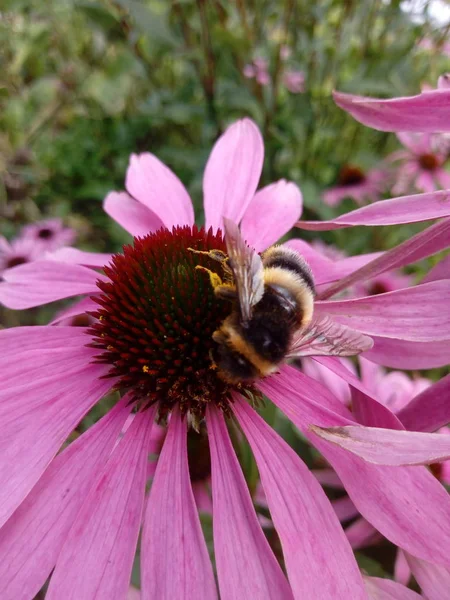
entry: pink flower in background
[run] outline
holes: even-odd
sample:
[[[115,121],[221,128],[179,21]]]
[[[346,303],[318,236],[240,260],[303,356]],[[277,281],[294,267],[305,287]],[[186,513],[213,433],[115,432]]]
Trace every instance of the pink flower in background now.
[[[417,133],[398,133],[397,136],[400,142],[405,146],[406,150],[398,151],[387,157],[388,161],[399,162],[395,175],[395,183],[392,189],[393,194],[404,194],[415,188],[420,191],[431,192],[437,189],[450,187],[450,174],[443,168],[448,156],[449,142],[443,136]]]
[[[2,236],[0,236],[0,275],[4,270],[9,269],[21,264],[31,262],[42,255],[42,249],[40,245],[35,243],[31,240],[26,240],[17,238],[9,242]]]
[[[21,237],[41,245],[44,250],[52,251],[64,246],[68,246],[72,244],[76,237],[76,232],[72,229],[64,226],[61,219],[56,218],[42,221],[31,224],[24,227],[21,232]]]
[[[267,86],[270,82],[270,75],[268,69],[268,62],[265,58],[257,57],[253,59],[252,63],[245,65],[243,73],[246,78],[255,78],[258,83],[263,86]]]
[[[387,174],[384,170],[373,169],[366,172],[357,166],[353,165],[345,165],[340,171],[337,185],[326,190],[323,194],[323,201],[330,206],[338,206],[345,198],[352,198],[356,203],[360,205],[378,200],[386,186],[386,180]]]
[[[24,226],[21,230],[18,236],[9,242],[2,236],[0,236],[0,274],[7,269],[37,260],[43,257],[47,251],[55,250],[74,241],[77,232],[69,228],[65,228],[60,219],[51,219]]]
[[[284,86],[288,89],[289,92],[297,94],[305,92],[305,75],[303,71],[292,69],[288,69],[283,72],[283,76],[282,78]]]

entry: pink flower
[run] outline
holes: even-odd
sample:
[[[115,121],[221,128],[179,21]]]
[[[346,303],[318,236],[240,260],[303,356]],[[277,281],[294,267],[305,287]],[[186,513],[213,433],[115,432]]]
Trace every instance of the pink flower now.
[[[253,59],[252,63],[245,65],[243,73],[246,78],[255,78],[258,83],[263,86],[267,86],[270,82],[270,75],[268,69],[268,62],[265,58],[257,57]]]
[[[43,257],[47,251],[54,250],[72,242],[75,238],[75,231],[71,229],[63,227],[62,222],[58,219],[52,219],[38,222],[23,227],[18,236],[9,243],[3,236],[0,236],[0,275],[5,270],[20,265],[31,262]]]
[[[305,91],[305,76],[304,72],[298,70],[290,69],[284,71],[283,76],[283,83],[286,88],[292,93],[296,94],[301,93]]]
[[[53,219],[49,219],[28,225],[23,228],[20,236],[41,245],[42,249],[48,251],[55,250],[63,246],[68,246],[73,243],[76,237],[76,233],[73,229],[65,227],[60,219],[57,218]]]
[[[366,172],[354,165],[345,165],[340,171],[338,184],[324,192],[323,196],[324,202],[330,206],[337,206],[346,198],[352,198],[359,205],[378,200],[386,184],[386,172],[374,169]]]
[[[0,275],[4,270],[12,268],[18,265],[27,263],[32,261],[42,254],[41,247],[31,240],[26,240],[19,238],[17,238],[9,242],[2,236],[0,236]]]
[[[353,553],[330,504],[319,484],[300,459],[242,396],[242,385],[235,386],[218,377],[211,362],[212,334],[231,310],[215,298],[207,272],[219,268],[209,256],[188,250],[225,249],[220,229],[224,216],[240,224],[243,237],[259,253],[288,231],[301,213],[301,193],[294,184],[281,180],[256,192],[263,164],[263,143],[257,127],[247,119],[233,124],[215,144],[205,169],[203,184],[207,230],[195,228],[192,203],[181,181],[152,154],[132,155],[126,179],[127,192],[113,192],[105,199],[105,211],[137,237],[105,267],[105,256],[76,251],[59,251],[59,260],[41,261],[6,271],[0,287],[0,299],[11,308],[23,308],[77,295],[88,296],[77,303],[79,312],[89,311],[97,322],[89,329],[69,327],[24,327],[0,331],[0,352],[3,450],[0,461],[0,594],[1,598],[33,598],[53,569],[46,600],[65,598],[125,599],[142,521],[142,600],[157,598],[217,597],[215,582],[194,499],[188,465],[187,426],[201,427],[205,418],[210,453],[215,562],[221,598],[254,597],[361,599],[368,598]],[[285,364],[277,374],[253,382],[246,391],[256,399],[263,392],[315,444],[339,475],[357,510],[384,535],[423,561],[436,556],[443,565],[449,563],[450,501],[436,480],[423,467],[390,469],[373,465],[311,432],[311,424],[325,428],[357,425],[353,414],[324,386]],[[369,347],[372,333],[379,344],[366,353],[376,361],[392,362],[392,353],[409,343],[422,343],[421,360],[442,362],[450,337],[450,323],[441,317],[449,290],[447,281],[434,280],[409,289],[342,301],[317,300],[314,314],[329,325],[317,339],[296,338],[291,356],[316,355],[333,371],[343,366],[325,354],[354,353]],[[283,549],[287,580],[261,529],[227,429],[228,416],[235,417],[254,454],[269,509]],[[62,443],[92,406],[113,389],[121,390],[123,397],[102,419],[57,456]],[[168,426],[147,501],[145,493],[155,416]],[[429,311],[418,320],[417,311],[426,304]],[[415,245],[415,259],[426,246]],[[124,426],[133,409],[142,409]],[[104,267],[101,275],[91,267]]]
[[[394,194],[404,194],[414,188],[424,192],[431,192],[439,188],[450,188],[450,175],[444,168],[448,153],[448,141],[441,136],[437,135],[414,133],[398,133],[397,136],[400,142],[405,146],[406,150],[393,153],[387,160],[400,161],[400,164],[395,175],[396,182],[392,190]]]

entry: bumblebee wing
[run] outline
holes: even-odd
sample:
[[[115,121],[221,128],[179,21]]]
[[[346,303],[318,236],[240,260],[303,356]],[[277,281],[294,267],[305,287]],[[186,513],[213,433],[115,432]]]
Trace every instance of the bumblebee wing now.
[[[237,290],[241,317],[244,323],[250,320],[253,306],[260,300],[264,292],[264,272],[262,260],[258,253],[247,245],[243,239],[237,225],[231,220],[224,218],[225,241],[229,258],[228,264],[233,274],[235,286]]]
[[[355,355],[370,349],[373,345],[373,340],[369,337],[338,323],[334,322],[328,317],[319,317],[311,322],[307,328],[298,332],[294,337],[287,357],[290,358],[306,356],[318,356],[322,355],[341,356],[350,356]]]

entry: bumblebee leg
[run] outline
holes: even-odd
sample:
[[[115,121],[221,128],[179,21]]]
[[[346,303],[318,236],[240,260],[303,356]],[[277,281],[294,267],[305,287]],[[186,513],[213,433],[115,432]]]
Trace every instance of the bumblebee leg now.
[[[209,276],[211,284],[214,290],[215,291],[217,287],[222,286],[223,284],[222,280],[218,274],[212,271],[201,265],[196,265],[196,269],[203,271],[205,271]]]
[[[205,251],[196,250],[188,246],[187,250],[192,252],[196,254],[201,254],[206,255],[212,259],[218,262],[223,263],[227,261],[228,257],[223,251],[216,249]]]
[[[222,300],[235,301],[238,299],[237,292],[236,288],[230,284],[224,283],[219,285],[214,288],[215,295]]]

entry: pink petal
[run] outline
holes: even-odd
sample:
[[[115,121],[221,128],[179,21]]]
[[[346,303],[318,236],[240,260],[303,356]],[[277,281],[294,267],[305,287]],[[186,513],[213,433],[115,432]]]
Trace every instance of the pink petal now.
[[[3,276],[4,282],[0,283],[0,302],[9,308],[18,309],[30,308],[65,298],[82,294],[94,293],[98,291],[96,281],[105,277],[91,269],[77,265],[72,265],[51,261],[34,261],[34,262],[17,266],[4,272]]]
[[[401,584],[391,580],[377,577],[365,577],[364,579],[367,591],[371,600],[419,600],[423,597]]]
[[[254,247],[257,252],[261,252],[276,242],[292,228],[302,212],[302,196],[300,190],[294,183],[285,180],[281,180],[259,190],[252,199],[242,219],[241,228],[242,235],[250,246]]]
[[[381,539],[380,535],[372,525],[362,518],[359,518],[346,528],[345,532],[348,540],[354,550],[367,547],[372,545]]]
[[[401,549],[398,549],[394,566],[394,580],[406,586],[407,586],[411,577],[411,570],[407,562],[405,554]]]
[[[323,469],[319,469],[311,470],[311,473],[314,475],[321,485],[328,487],[339,489],[342,489],[343,487],[342,483],[337,475],[333,469],[325,468]]]
[[[316,435],[337,445],[347,450],[369,462],[376,464],[398,466],[429,464],[450,459],[450,437],[437,433],[426,433],[358,426],[352,426],[323,428],[312,426],[310,428]]]
[[[320,299],[328,298],[337,293],[355,284],[375,277],[380,274],[390,270],[408,265],[423,259],[444,249],[450,245],[450,219],[446,219],[435,224],[383,254],[379,257],[357,270],[342,279],[328,288],[320,294]]]
[[[431,432],[437,430],[450,422],[450,375],[447,375],[437,382],[420,393],[411,400],[403,409],[399,411],[398,416],[407,430],[426,432]]]
[[[359,515],[358,511],[348,496],[343,497],[332,501],[331,503],[337,517],[341,523],[343,523],[358,516]]]
[[[322,427],[344,426],[350,424],[348,420],[319,406],[312,412],[311,390],[297,386],[294,377],[292,384],[283,388],[276,384],[269,387],[268,382],[260,386],[270,398],[304,434],[334,468],[342,481],[348,494],[363,517],[393,543],[426,560],[431,560],[444,564],[450,564],[450,499],[446,491],[425,467],[380,467],[368,463],[348,452],[313,435],[308,428],[316,422]],[[280,378],[276,376],[266,380],[270,382]]]
[[[445,340],[450,338],[450,313],[448,309],[450,302],[450,280],[442,280],[408,288],[366,297],[340,301],[315,302],[315,311],[321,314],[332,315],[334,320],[347,326],[366,334],[413,341],[430,342]]]
[[[246,118],[236,122],[228,128],[215,144],[211,152],[205,169],[203,182],[206,228],[211,227],[215,230],[222,227],[222,217],[226,217],[237,223],[241,221],[255,193],[262,170],[264,151],[263,141],[259,130],[254,122]]]
[[[450,569],[444,567],[418,558],[410,554],[406,553],[406,558],[408,563],[415,578],[426,596],[427,600],[445,600],[448,596],[450,588]]]
[[[325,367],[350,385],[352,389],[352,411],[354,416],[362,424],[380,427],[386,427],[394,429],[401,429],[402,425],[398,418],[391,412],[389,408],[373,397],[371,392],[344,364],[334,357],[315,357],[314,361]]]
[[[300,401],[295,412],[309,424],[317,424],[323,426],[333,426],[337,424],[336,419],[342,424],[339,418],[347,425],[354,425],[354,419],[349,409],[329,391],[329,389],[319,382],[305,375],[291,366],[283,365],[279,373],[259,381],[258,386],[261,391],[270,398],[275,395],[277,397],[290,396],[293,392]]]
[[[157,214],[139,202],[130,197],[126,192],[110,192],[105,199],[103,205],[105,212],[128,232],[133,236],[144,236],[163,227],[163,223]]]
[[[171,170],[154,155],[149,153],[144,153],[138,155],[132,154],[127,172],[125,185],[129,193],[140,202],[149,208],[151,212],[159,218],[165,227],[170,229],[177,225],[194,225],[194,213],[192,203],[188,193],[179,179]]]
[[[256,460],[273,522],[281,541],[287,572],[295,598],[330,599],[366,598],[360,573],[353,554],[337,517],[320,485],[290,447],[257,414],[242,398],[236,397],[232,409],[249,442]]]
[[[266,598],[275,600],[292,598],[292,593],[279,565],[274,556],[259,524],[247,486],[232,446],[222,413],[207,406],[207,421],[211,456],[212,476],[214,545],[221,600]]]
[[[432,191],[431,192],[378,201],[355,210],[328,221],[300,221],[296,224],[303,229],[317,231],[323,231],[355,226],[379,226],[420,222],[450,216],[450,191]]]
[[[371,336],[374,343],[373,347],[364,354],[365,358],[379,364],[396,369],[427,369],[447,366],[450,362],[450,345],[448,340],[427,342],[420,342],[386,338]]]
[[[190,481],[187,453],[186,419],[181,419],[179,412],[175,411],[171,417],[167,435],[159,459],[146,511],[142,539],[142,560],[141,564],[142,582],[142,600],[165,600],[189,598],[207,598],[212,600],[217,597],[216,588],[212,567],[197,511]]]
[[[349,404],[350,400],[350,391],[349,386],[341,377],[337,375],[328,368],[312,358],[304,358],[302,361],[302,372],[306,375],[325,385],[332,393],[337,398],[345,404]],[[348,359],[338,358],[336,359],[339,363],[344,360],[348,360],[350,367],[352,364]]]
[[[13,410],[7,413],[9,424],[3,426],[2,439],[0,443],[1,452],[0,471],[0,527],[6,521],[35,485],[65,440],[86,413],[114,384],[113,380],[99,379],[105,372],[104,365],[87,365],[86,369],[72,378],[68,377],[66,383],[71,385],[65,389],[61,381],[60,394],[39,398],[39,405],[33,397],[31,406],[20,407],[23,416],[19,414],[16,419]]]
[[[450,132],[450,125],[448,116],[450,111],[450,90],[440,89],[425,92],[415,96],[394,98],[389,100],[382,100],[337,92],[332,93],[336,104],[349,113],[358,121],[370,127],[384,131]]]
[[[422,283],[426,283],[431,281],[435,281],[443,279],[450,279],[450,255],[447,255],[429,271],[429,273],[423,278]]]
[[[57,456],[35,486],[0,531],[0,595],[3,600],[16,600],[21,597],[32,598],[39,592],[54,566],[60,551],[76,516],[90,488],[98,477],[131,408],[124,398],[115,408]]]
[[[74,599],[123,600],[127,593],[138,536],[144,502],[147,456],[151,427],[155,409],[151,409],[138,414],[105,465],[103,471],[96,484],[87,496],[58,558],[46,597],[47,600]]]
[[[112,254],[91,252],[88,252],[69,247],[63,247],[51,253],[46,253],[46,259],[72,264],[101,268],[111,262]]]

